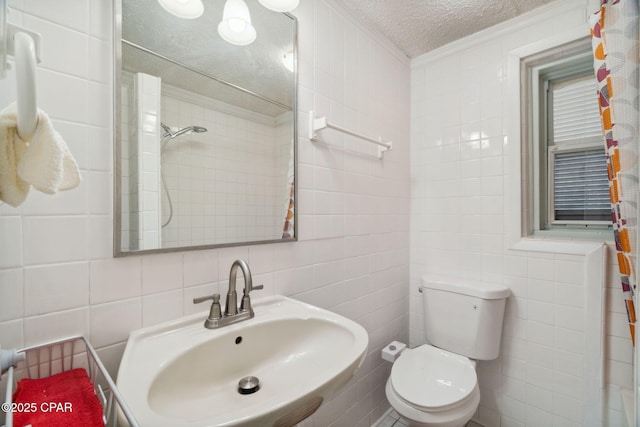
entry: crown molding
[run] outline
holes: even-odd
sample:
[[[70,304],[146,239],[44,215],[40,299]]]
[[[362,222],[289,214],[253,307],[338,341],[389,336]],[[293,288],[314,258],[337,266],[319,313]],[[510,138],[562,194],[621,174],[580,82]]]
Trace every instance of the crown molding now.
[[[455,41],[414,58],[411,62],[411,68],[413,69],[422,67],[434,61],[489,42],[497,38],[503,37],[519,29],[530,26],[538,25],[541,19],[551,19],[561,13],[575,9],[583,9],[583,18],[586,26],[587,19],[587,0],[559,0],[534,9],[526,13]],[[589,35],[589,30],[587,26],[585,28],[585,34]]]

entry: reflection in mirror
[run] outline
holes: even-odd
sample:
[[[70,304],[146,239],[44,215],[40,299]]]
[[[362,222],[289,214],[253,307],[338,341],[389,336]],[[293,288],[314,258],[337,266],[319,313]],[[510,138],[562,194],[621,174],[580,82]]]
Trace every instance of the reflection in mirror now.
[[[116,56],[118,64],[117,122],[121,128],[116,132],[116,210],[115,255],[145,251],[163,251],[199,247],[225,246],[295,240],[295,85],[296,19],[290,15],[271,11],[261,6],[258,0],[246,0],[257,35],[256,40],[248,46],[238,46],[226,43],[215,30],[222,17],[224,1],[204,1],[204,14],[196,19],[182,19],[165,11],[156,0],[123,0],[115,16],[121,16],[121,29],[115,29],[122,39]]]

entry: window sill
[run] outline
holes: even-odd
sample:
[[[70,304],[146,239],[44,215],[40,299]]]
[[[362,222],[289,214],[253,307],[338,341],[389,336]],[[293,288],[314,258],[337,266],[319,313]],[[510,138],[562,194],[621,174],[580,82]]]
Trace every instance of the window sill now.
[[[537,238],[527,237],[520,240],[511,246],[510,249],[517,251],[535,252],[572,255],[586,255],[600,248],[609,242],[603,241],[590,241],[562,240],[554,240],[547,238]]]

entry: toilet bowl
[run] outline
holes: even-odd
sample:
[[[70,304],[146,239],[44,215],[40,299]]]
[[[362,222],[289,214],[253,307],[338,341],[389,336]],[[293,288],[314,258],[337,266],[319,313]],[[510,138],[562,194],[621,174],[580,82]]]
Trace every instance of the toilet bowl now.
[[[430,427],[462,427],[470,420],[478,407],[480,396],[474,362],[465,357],[426,344],[413,349],[405,350],[395,362],[385,388],[386,395],[391,405],[411,426]]]

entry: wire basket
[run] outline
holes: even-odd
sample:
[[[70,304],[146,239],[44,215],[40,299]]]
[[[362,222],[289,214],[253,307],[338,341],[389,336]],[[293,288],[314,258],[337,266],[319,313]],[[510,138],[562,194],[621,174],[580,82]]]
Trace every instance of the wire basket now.
[[[94,390],[103,408],[103,420],[106,427],[115,427],[126,422],[132,427],[139,426],[93,347],[83,335],[68,338],[25,348],[16,351],[25,355],[25,360],[17,362],[7,370],[7,382],[5,402],[11,407],[13,393],[19,380],[24,378],[37,379],[44,378],[76,368],[84,368],[92,382]],[[13,415],[10,411],[5,414],[5,427],[13,427]],[[121,423],[117,422],[120,413]]]

